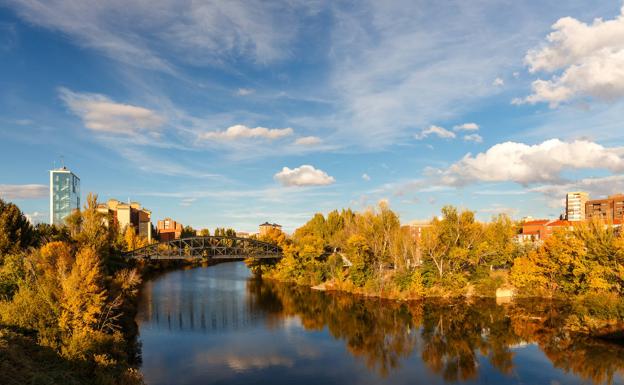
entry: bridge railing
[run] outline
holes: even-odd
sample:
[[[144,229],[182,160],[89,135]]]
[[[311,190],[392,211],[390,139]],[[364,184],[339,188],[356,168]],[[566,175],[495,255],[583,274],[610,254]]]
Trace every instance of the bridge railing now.
[[[215,258],[220,259],[243,258],[251,257],[254,258],[279,258],[283,255],[281,249],[276,245],[253,239],[247,238],[220,236],[209,236],[205,237],[195,237],[185,238],[162,242],[153,244],[124,253],[126,257],[136,259],[142,258],[155,259],[175,259],[198,258]]]

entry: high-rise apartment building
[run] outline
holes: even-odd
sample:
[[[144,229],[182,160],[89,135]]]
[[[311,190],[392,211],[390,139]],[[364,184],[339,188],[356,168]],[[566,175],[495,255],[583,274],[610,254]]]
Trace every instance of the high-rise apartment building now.
[[[586,202],[586,219],[598,218],[604,221],[613,223],[615,222],[624,220],[624,194],[619,194],[610,196],[606,199],[590,200]]]
[[[75,174],[65,167],[50,171],[50,224],[57,225],[64,225],[67,217],[75,210],[80,208],[80,180]]]
[[[588,193],[584,192],[569,192],[566,196],[566,219],[569,221],[581,221],[585,220],[586,216],[586,203],[589,199]]]

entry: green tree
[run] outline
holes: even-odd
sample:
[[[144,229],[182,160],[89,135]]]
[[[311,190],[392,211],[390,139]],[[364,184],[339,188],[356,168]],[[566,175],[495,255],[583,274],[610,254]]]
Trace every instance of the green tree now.
[[[477,265],[482,257],[481,250],[476,247],[483,235],[482,226],[474,221],[474,213],[470,211],[458,212],[456,208],[451,206],[444,206],[442,210],[442,219],[434,218],[431,223],[431,227],[425,228],[423,232],[422,241],[423,255],[426,262],[434,265],[439,278],[444,278],[445,274],[453,274],[465,272],[472,266]]]
[[[36,234],[32,226],[25,216],[15,204],[6,202],[0,199],[0,265],[2,262],[3,256],[9,253],[16,253],[36,244],[37,240]]]
[[[39,244],[43,245],[47,243],[56,241],[69,242],[71,239],[70,235],[69,230],[66,226],[61,226],[53,225],[45,223],[40,223],[35,226],[35,230],[39,241]]]
[[[87,201],[82,211],[75,210],[73,214],[68,217],[67,222],[73,238],[77,243],[79,248],[93,248],[98,255],[102,257],[103,261],[107,264],[111,251],[112,247],[115,243],[117,236],[117,230],[112,224],[106,214],[102,213],[97,210],[97,195],[90,192],[87,196]]]
[[[196,236],[196,232],[192,227],[187,225],[188,226],[184,226],[181,234],[181,238],[185,238],[194,237]]]
[[[370,280],[373,275],[374,269],[374,255],[366,239],[361,235],[353,235],[348,239],[346,253],[350,262],[352,264],[349,269],[349,276],[352,282],[357,286],[362,287]]]

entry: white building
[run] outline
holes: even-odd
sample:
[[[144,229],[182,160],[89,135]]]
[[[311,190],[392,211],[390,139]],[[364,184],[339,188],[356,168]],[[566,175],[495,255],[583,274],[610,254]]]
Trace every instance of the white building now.
[[[566,196],[566,219],[569,221],[582,221],[586,219],[585,205],[589,198],[588,193],[584,192],[569,192]]]

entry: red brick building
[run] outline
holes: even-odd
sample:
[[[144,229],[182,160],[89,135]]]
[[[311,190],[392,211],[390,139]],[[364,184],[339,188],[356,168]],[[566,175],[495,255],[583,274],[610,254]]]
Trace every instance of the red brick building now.
[[[534,220],[523,222],[521,233],[516,236],[519,241],[531,241],[544,240],[553,234],[555,230],[563,228],[568,229],[573,229],[573,223],[566,220],[556,220],[541,219],[537,220]]]
[[[624,194],[619,194],[610,196],[606,199],[590,200],[585,203],[585,210],[587,219],[599,218],[607,223],[613,223],[616,221],[624,220]]]
[[[157,227],[157,231],[160,241],[168,241],[178,239],[181,237],[183,226],[182,224],[175,221],[170,218],[166,218],[158,221]]]

